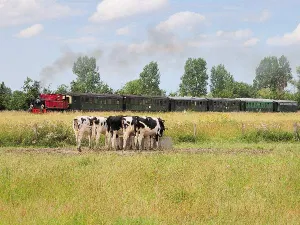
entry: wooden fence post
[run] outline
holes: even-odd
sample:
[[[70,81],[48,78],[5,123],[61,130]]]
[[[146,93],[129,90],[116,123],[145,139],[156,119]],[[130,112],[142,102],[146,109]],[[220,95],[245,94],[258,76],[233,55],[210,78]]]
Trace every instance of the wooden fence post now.
[[[246,124],[242,123],[242,133],[243,137],[245,133],[245,125]]]

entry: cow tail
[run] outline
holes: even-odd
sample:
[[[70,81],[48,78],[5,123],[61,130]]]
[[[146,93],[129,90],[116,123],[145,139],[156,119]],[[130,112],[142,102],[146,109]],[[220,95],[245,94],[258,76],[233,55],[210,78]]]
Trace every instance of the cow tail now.
[[[73,119],[73,128],[76,132],[77,131],[79,130],[79,126],[78,119],[74,118],[76,119]]]

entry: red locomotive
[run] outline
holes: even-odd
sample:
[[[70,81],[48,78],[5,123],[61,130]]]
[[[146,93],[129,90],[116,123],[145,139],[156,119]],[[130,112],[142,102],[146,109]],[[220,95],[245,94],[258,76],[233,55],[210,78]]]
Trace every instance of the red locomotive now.
[[[69,107],[69,96],[61,94],[40,94],[39,98],[38,98],[33,102],[32,102],[30,106],[29,111],[33,113],[45,113],[48,111],[60,111],[67,110]]]

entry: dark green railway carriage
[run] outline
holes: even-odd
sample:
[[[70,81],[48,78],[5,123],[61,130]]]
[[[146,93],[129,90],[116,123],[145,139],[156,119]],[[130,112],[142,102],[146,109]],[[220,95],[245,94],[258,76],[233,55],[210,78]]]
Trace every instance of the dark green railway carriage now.
[[[188,97],[169,97],[170,101],[169,111],[182,111],[186,110],[199,111],[207,111],[207,102],[208,102],[206,98]]]
[[[236,99],[222,98],[207,98],[208,102],[208,111],[225,112],[229,112],[240,111],[240,100]]]
[[[169,110],[169,99],[166,97],[154,96],[145,96],[127,95],[123,95],[124,103],[124,110],[131,111],[160,111],[165,112]]]
[[[273,100],[271,99],[264,99],[246,98],[236,98],[240,100],[241,100],[241,111],[258,112],[273,112]]]
[[[274,100],[274,112],[297,112],[298,108],[298,103],[296,101],[286,100]]]
[[[71,100],[70,109],[73,110],[96,111],[122,111],[124,106],[123,97],[119,95],[107,94],[68,94],[71,96]]]

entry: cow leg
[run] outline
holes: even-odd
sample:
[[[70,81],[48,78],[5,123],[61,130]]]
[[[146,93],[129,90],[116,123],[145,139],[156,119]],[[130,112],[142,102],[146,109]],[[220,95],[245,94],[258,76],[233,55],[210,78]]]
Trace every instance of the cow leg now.
[[[91,139],[91,134],[88,135],[89,143],[89,149],[91,149],[92,145],[91,146],[91,141],[92,137]]]
[[[108,132],[107,135],[107,140],[108,138],[107,142],[109,143],[107,143],[108,147],[108,150],[110,150],[112,146],[112,132]]]
[[[116,134],[117,136],[117,131],[113,131],[112,144],[112,148],[115,150],[117,150],[117,141]]]
[[[107,150],[110,150],[111,146],[111,133],[109,132],[106,133],[107,143],[107,144],[106,148],[107,146]]]
[[[144,147],[146,148],[144,149],[149,151],[151,147],[151,136],[147,136],[145,139],[145,141],[144,145],[147,145]]]
[[[83,137],[83,132],[82,131],[78,133],[77,138],[77,149],[80,153],[81,151],[81,141]]]
[[[129,137],[130,139],[130,135],[128,138],[128,134],[124,133],[123,138],[123,151],[126,150],[128,139]]]
[[[143,143],[144,135],[143,134],[139,134],[138,139],[139,149],[140,151],[143,150],[143,146],[144,148]]]
[[[109,147],[108,146],[108,137],[107,133],[104,134],[105,144],[105,148]]]
[[[96,149],[99,148],[99,142],[101,133],[99,131],[96,135],[95,140],[95,147]]]
[[[129,143],[129,147],[130,149],[134,149],[135,148],[134,144],[135,146],[135,137],[136,136],[132,135],[130,137]]]
[[[123,135],[121,138],[119,135],[119,145],[120,149],[123,149],[123,143],[124,139],[123,141]]]
[[[159,136],[157,135],[155,136],[156,142],[156,149],[160,149],[159,142]]]
[[[149,144],[148,147],[149,145],[149,150],[152,150],[153,148],[153,136],[151,136],[153,135],[149,136]]]
[[[134,138],[134,144],[135,150],[139,150],[140,146],[139,145],[138,138],[140,134],[138,133],[137,133]]]

